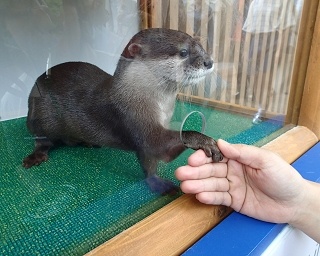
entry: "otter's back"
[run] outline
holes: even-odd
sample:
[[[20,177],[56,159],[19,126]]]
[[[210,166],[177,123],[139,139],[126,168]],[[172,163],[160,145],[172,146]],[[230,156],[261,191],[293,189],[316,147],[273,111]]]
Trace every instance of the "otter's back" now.
[[[48,76],[45,72],[36,80],[29,97],[29,109],[27,121],[27,125],[32,134],[39,136],[45,136],[53,140],[61,140],[73,138],[76,140],[83,137],[83,140],[87,140],[87,136],[91,133],[92,121],[95,117],[95,111],[90,109],[93,104],[99,105],[103,96],[108,90],[107,86],[112,83],[113,77],[92,64],[80,62],[69,62],[54,66],[50,71]]]

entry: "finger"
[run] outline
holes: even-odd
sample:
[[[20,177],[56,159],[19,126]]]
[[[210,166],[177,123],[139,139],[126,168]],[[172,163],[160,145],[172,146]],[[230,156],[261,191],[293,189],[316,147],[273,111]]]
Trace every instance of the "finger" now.
[[[178,180],[182,181],[187,180],[192,180],[208,178],[210,177],[223,178],[227,176],[227,164],[225,163],[208,163],[210,164],[205,164],[201,166],[193,167],[188,165],[177,168],[175,175],[176,176]]]
[[[208,163],[212,163],[213,162],[212,157],[207,157],[204,151],[202,150],[198,150],[192,154],[188,159],[188,163],[190,166],[194,166],[194,167],[203,165]],[[225,157],[221,162],[227,162],[227,160]]]
[[[272,153],[269,151],[264,149],[249,145],[239,144],[230,144],[227,142],[223,140],[219,139],[217,142],[219,148],[225,157],[229,159],[235,160],[243,164],[249,165],[254,168],[259,168],[263,166],[268,160]]]
[[[181,182],[180,186],[182,191],[185,193],[193,194],[197,194],[203,192],[225,192],[229,190],[229,181],[225,178],[214,178],[213,177],[209,178],[200,180],[188,180]]]
[[[198,150],[192,154],[188,159],[188,164],[191,166],[200,166],[205,164],[213,162],[211,157],[207,157],[204,151],[202,150]]]
[[[220,205],[231,206],[232,200],[232,199],[229,193],[227,192],[202,192],[196,195],[196,199],[205,204],[218,205]]]

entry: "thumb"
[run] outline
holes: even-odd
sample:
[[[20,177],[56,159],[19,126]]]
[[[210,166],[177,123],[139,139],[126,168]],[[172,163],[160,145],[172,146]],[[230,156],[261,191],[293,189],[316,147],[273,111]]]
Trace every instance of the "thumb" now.
[[[268,158],[267,155],[271,154],[270,153],[269,151],[264,149],[249,145],[241,144],[231,144],[221,139],[220,138],[217,142],[219,148],[222,153],[226,158],[234,160],[246,165],[248,165],[254,168],[258,168],[262,167],[265,162],[264,160]]]
[[[225,157],[230,159],[237,160],[239,158],[240,154],[239,150],[237,149],[236,144],[231,144],[221,139],[218,139],[217,144],[221,152]]]

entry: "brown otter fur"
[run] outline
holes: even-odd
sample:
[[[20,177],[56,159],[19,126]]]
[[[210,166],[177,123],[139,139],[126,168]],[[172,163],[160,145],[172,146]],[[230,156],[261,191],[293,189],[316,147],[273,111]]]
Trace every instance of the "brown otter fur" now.
[[[147,178],[146,180],[152,190],[163,194],[174,193],[177,189],[172,182],[161,179],[156,175],[158,160],[171,161],[187,148],[202,149],[216,161],[221,160],[222,156],[214,140],[209,137],[194,131],[183,131],[181,141],[179,131],[169,130],[169,124],[173,111],[179,84],[183,86],[195,84],[213,70],[213,62],[211,58],[203,49],[199,43],[190,36],[182,32],[166,29],[148,29],[139,32],[133,37],[125,48],[119,60],[114,76],[108,74],[92,64],[79,62],[70,62],[61,64],[51,68],[49,77],[44,73],[37,79],[29,97],[29,110],[27,120],[27,125],[30,131],[36,138],[34,152],[23,160],[23,166],[27,168],[47,160],[49,149],[59,143],[70,145],[84,144],[94,146],[108,146],[135,151]]]

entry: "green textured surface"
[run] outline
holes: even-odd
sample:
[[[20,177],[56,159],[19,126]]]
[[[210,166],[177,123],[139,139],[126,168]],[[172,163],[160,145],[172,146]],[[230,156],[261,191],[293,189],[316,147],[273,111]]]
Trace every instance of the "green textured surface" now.
[[[77,255],[85,253],[119,233],[176,198],[169,196],[162,197],[150,192],[143,180],[144,178],[134,153],[114,149],[106,148],[63,147],[50,152],[49,160],[39,166],[26,170],[21,165],[22,159],[33,150],[33,141],[28,132],[25,125],[25,117],[0,123],[0,157],[1,161],[0,188],[0,236],[0,255]],[[182,121],[189,112],[196,110],[202,112],[206,118],[207,124],[206,134],[216,138],[223,138],[233,142],[252,144],[281,128],[281,121],[263,122],[258,125],[253,125],[250,117],[236,115],[190,104],[178,102],[171,126],[179,131]],[[176,160],[168,164],[161,163],[159,167],[159,175],[177,182],[174,177],[174,170],[185,163],[192,150],[187,150]],[[191,116],[185,121],[184,130],[201,130],[202,122],[200,115],[195,114]]]

